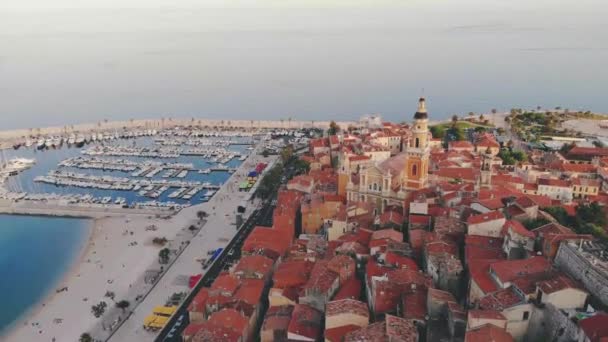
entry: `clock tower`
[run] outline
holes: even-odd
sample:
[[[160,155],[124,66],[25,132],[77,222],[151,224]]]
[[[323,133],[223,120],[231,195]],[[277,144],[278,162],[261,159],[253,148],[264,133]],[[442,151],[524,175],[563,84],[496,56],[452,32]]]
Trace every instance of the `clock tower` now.
[[[405,150],[406,158],[407,158],[404,173],[403,187],[407,190],[416,190],[426,187],[428,180],[428,170],[430,150],[430,146],[429,142],[430,136],[428,128],[428,115],[424,98],[420,98],[417,111],[414,115],[414,120],[411,129],[412,133]]]

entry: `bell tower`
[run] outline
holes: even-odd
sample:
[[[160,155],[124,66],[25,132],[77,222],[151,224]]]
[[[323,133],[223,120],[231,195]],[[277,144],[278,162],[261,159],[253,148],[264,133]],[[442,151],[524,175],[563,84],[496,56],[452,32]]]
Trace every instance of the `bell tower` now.
[[[482,163],[480,175],[480,187],[491,187],[492,167],[492,163],[493,157],[492,152],[489,145],[482,158]]]
[[[423,188],[427,185],[428,177],[428,170],[430,150],[429,140],[430,136],[428,128],[428,115],[424,98],[420,98],[417,111],[414,115],[414,119],[411,130],[412,134],[405,150],[407,160],[404,172],[405,178],[403,183],[405,190],[414,190]]]

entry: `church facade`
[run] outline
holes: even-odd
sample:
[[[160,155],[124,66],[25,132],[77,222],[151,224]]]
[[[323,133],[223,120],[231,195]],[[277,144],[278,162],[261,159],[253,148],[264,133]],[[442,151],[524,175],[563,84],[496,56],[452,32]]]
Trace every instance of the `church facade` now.
[[[348,201],[362,201],[374,204],[377,213],[383,212],[386,207],[392,205],[402,206],[408,192],[421,189],[427,186],[431,136],[428,129],[428,116],[425,99],[420,98],[411,128],[411,134],[408,140],[403,142],[404,146],[402,152],[381,162],[363,167],[359,170],[358,174],[350,178],[346,188]]]

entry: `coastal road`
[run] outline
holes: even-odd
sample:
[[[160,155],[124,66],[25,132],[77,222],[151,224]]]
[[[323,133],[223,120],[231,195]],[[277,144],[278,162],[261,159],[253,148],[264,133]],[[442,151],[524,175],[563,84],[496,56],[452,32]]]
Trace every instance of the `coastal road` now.
[[[255,226],[272,226],[272,215],[275,207],[273,204],[277,196],[276,190],[270,199],[267,199],[259,210],[256,210],[240,228],[238,234],[232,239],[216,262],[211,267],[186,299],[180,306],[178,310],[172,317],[165,328],[163,328],[154,341],[159,342],[182,342],[181,334],[189,323],[189,319],[187,309],[196,294],[203,287],[210,287],[213,282],[220,272],[235,262],[240,258],[241,249],[244,242]],[[291,179],[295,170],[288,166],[285,173],[286,179]]]
[[[242,165],[239,169],[224,185],[209,202],[182,210],[178,215],[188,215],[195,218],[198,211],[202,210],[208,212],[209,216],[205,225],[192,240],[175,262],[165,273],[155,286],[142,302],[138,305],[130,316],[110,338],[109,341],[149,341],[155,338],[156,334],[143,329],[143,322],[146,316],[150,315],[155,306],[164,305],[172,294],[191,291],[183,280],[193,275],[206,273],[197,259],[208,258],[208,252],[221,247],[224,248],[237,233],[235,222],[236,209],[243,199],[248,198],[252,193],[238,191],[238,184],[247,176],[247,171],[255,167],[258,162],[269,162],[275,160],[275,156],[265,158],[254,153]],[[251,215],[253,211],[250,207],[244,215]]]

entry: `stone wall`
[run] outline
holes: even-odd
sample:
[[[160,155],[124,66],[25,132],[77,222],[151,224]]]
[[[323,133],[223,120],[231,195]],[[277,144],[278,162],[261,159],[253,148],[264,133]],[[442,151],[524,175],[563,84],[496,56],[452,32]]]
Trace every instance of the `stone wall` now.
[[[535,307],[530,321],[526,341],[541,341],[564,342],[577,341],[578,339],[579,331],[578,326],[561,311],[550,304],[546,304],[543,308]]]
[[[600,300],[603,304],[608,305],[608,287],[605,285],[608,284],[608,275],[601,271],[579,253],[576,246],[569,243],[563,242],[559,248],[555,260],[555,264],[562,270],[569,274],[570,276],[583,283],[586,289],[594,296]]]

